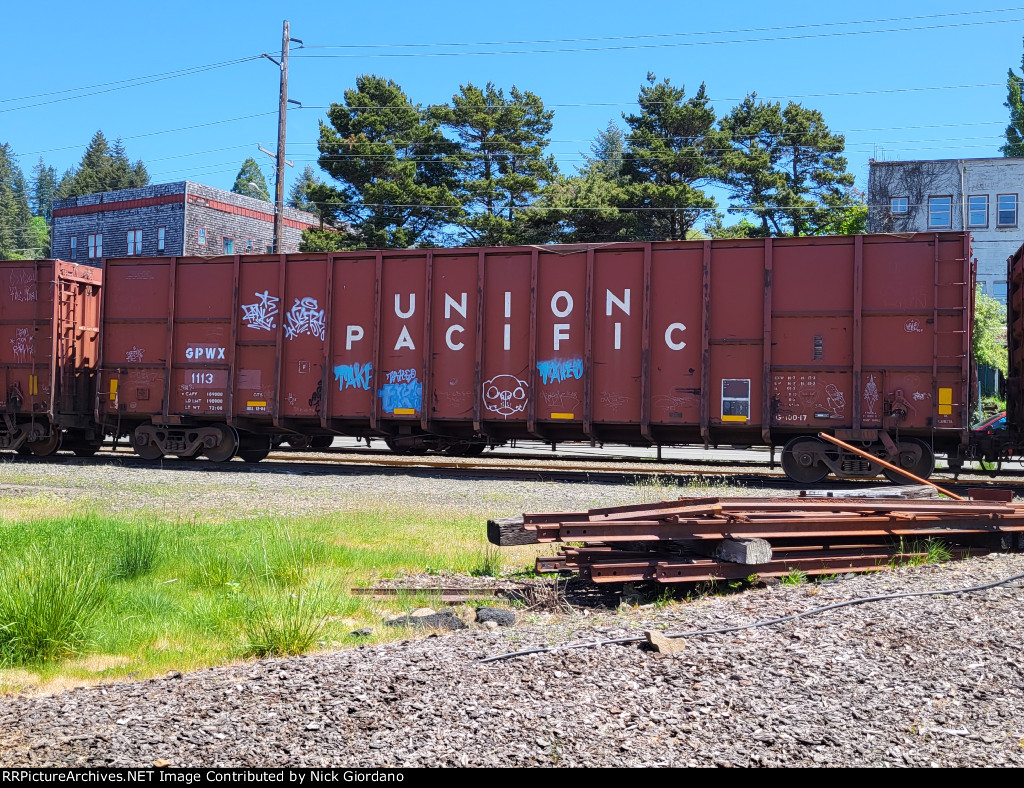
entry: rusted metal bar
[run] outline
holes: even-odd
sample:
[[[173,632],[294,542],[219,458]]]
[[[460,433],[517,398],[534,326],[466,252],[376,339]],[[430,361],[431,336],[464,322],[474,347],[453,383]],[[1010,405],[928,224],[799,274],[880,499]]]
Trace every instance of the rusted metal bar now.
[[[942,537],[966,533],[983,533],[1024,532],[1024,523],[1010,525],[978,520],[895,521],[879,517],[852,521],[839,521],[817,525],[803,522],[783,522],[762,524],[742,524],[721,527],[694,525],[656,524],[652,527],[631,529],[624,526],[614,526],[583,531],[579,525],[567,524],[559,529],[558,539],[565,541],[628,542],[691,541],[712,541],[726,539],[759,538],[773,540],[795,537],[825,538],[830,537],[885,537],[916,536],[921,538]],[[539,541],[547,541],[539,533]]]
[[[897,472],[916,482],[933,487],[943,494],[957,501],[964,501],[965,499],[931,482],[921,478],[895,465],[850,445],[826,433],[822,432],[817,436],[863,458],[867,459],[884,467]]]

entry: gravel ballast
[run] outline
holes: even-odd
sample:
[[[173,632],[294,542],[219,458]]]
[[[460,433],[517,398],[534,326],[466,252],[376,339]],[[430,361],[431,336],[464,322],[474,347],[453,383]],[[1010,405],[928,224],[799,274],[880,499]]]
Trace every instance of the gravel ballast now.
[[[646,644],[596,645],[481,663],[482,658],[538,647],[668,633],[747,624],[868,596],[975,586],[1024,572],[1024,555],[997,554],[962,562],[901,569],[795,586],[776,585],[669,605],[545,613],[518,608],[513,625],[418,633],[411,640],[301,657],[234,664],[150,680],[79,687],[48,696],[10,695],[0,698],[0,766],[175,766],[411,767],[422,766],[1024,766],[1024,624],[1021,581],[970,594],[917,597],[857,605],[781,624],[738,632],[688,638],[681,653],[663,655]],[[117,512],[230,510],[241,517],[279,513],[315,514],[374,500],[475,508],[492,515],[576,509],[662,498],[667,491],[626,486],[454,480],[432,477],[288,473],[189,469],[14,463],[4,466],[0,483],[9,505],[26,494]]]
[[[1020,581],[970,595],[929,596],[859,605],[771,627],[688,639],[684,652],[668,656],[634,644],[562,650],[483,664],[478,659],[535,646],[637,635],[650,628],[672,632],[751,623],[853,598],[975,585],[1024,572],[1024,556],[1000,554],[953,564],[918,567],[845,578],[821,585],[776,586],[661,608],[631,609],[594,628],[582,615],[529,616],[514,627],[459,632],[329,654],[228,666],[148,681],[79,688],[50,697],[7,697],[0,705],[0,766],[142,766],[163,759],[175,766],[673,766],[750,765],[779,766],[1024,766],[1024,634]]]

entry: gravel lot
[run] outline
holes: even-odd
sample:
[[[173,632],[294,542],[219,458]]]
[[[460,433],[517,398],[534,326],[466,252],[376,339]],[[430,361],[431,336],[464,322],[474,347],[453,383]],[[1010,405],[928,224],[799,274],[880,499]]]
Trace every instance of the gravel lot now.
[[[0,700],[0,766],[146,766],[162,758],[175,766],[627,766],[684,765],[851,766],[1024,766],[1024,619],[1021,615],[1021,580],[973,594],[926,596],[857,605],[781,624],[722,635],[689,637],[682,653],[667,655],[633,643],[562,650],[482,664],[480,658],[532,647],[640,635],[646,630],[676,632],[750,623],[871,595],[959,588],[1024,573],[1024,555],[1001,554],[959,563],[847,577],[820,585],[776,586],[667,606],[521,614],[514,627],[480,628],[302,658],[244,663],[140,682],[81,687],[48,697],[8,696]],[[27,494],[127,511],[186,506],[255,514],[298,506],[310,514],[369,498],[473,506],[497,515],[531,509],[569,509],[663,497],[664,490],[611,486],[469,481],[368,474],[320,476],[299,473],[139,469],[11,463],[0,467],[0,490],[8,507]]]

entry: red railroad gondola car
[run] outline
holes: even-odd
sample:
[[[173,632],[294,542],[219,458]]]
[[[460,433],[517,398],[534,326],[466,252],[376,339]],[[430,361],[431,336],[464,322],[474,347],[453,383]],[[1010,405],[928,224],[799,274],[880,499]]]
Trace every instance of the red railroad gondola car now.
[[[0,448],[48,456],[62,447],[83,456],[94,454],[104,436],[93,418],[96,371],[98,367],[101,269],[59,261],[43,260],[0,261],[0,384],[4,399],[0,400]]]
[[[471,454],[490,444],[518,438],[636,444],[737,443],[783,446],[782,465],[792,478],[809,483],[826,477],[875,475],[881,467],[820,441],[815,434],[826,430],[925,477],[933,471],[935,451],[963,457],[969,440],[971,316],[974,280],[967,233],[949,232],[898,236],[844,236],[511,248],[408,250],[202,258],[107,259],[104,272],[101,371],[96,414],[106,430],[130,435],[139,454],[261,459],[281,438],[313,446],[337,434],[383,437],[395,451],[437,450]]]

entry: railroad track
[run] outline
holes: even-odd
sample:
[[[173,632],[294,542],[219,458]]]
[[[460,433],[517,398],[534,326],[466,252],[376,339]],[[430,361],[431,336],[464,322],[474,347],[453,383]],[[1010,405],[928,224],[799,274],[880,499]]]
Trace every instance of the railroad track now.
[[[373,449],[333,449],[317,452],[284,449],[275,451],[259,464],[247,464],[237,460],[225,463],[215,463],[203,458],[192,460],[170,457],[157,461],[143,460],[122,445],[115,452],[109,443],[92,460],[82,460],[66,455],[43,459],[18,455],[12,456],[11,462],[116,462],[127,467],[147,468],[158,464],[163,468],[202,469],[208,472],[232,472],[293,473],[300,467],[302,473],[318,474],[374,472],[390,474],[443,475],[456,477],[576,483],[633,484],[654,483],[683,486],[712,484],[757,489],[799,490],[804,487],[787,479],[780,469],[770,470],[767,462],[746,462],[734,459],[636,460],[620,457],[598,459],[593,455],[493,454],[477,458],[454,458],[437,455],[399,456]],[[1024,496],[1024,469],[1003,469],[993,478],[988,474],[963,474],[957,481],[940,472],[932,480],[958,494],[964,494],[968,488],[1008,489]],[[839,491],[889,483],[881,478],[872,480],[830,480],[814,487]]]

